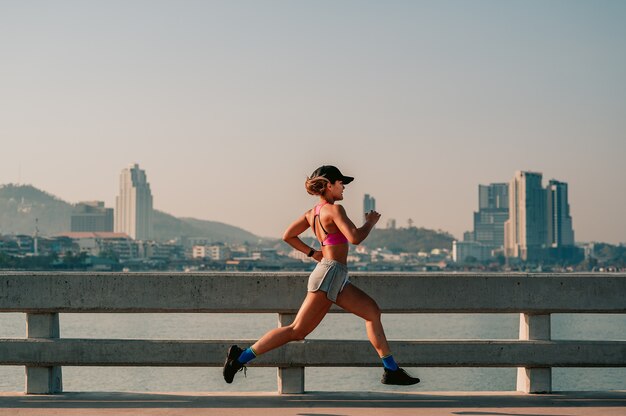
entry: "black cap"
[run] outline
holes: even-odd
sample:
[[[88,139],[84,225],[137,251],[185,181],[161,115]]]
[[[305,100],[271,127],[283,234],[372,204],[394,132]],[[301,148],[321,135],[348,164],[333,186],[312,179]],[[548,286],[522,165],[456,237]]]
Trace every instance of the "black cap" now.
[[[355,177],[345,176],[341,173],[337,167],[329,165],[325,165],[320,167],[314,171],[310,178],[321,176],[326,178],[332,183],[340,179],[344,185],[349,183],[353,181]]]

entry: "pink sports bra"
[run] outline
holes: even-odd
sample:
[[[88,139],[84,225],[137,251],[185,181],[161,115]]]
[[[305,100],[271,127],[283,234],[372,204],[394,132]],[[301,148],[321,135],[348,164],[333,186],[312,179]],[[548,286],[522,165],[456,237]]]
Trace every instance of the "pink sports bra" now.
[[[320,211],[323,206],[327,204],[327,202],[323,203],[315,206],[315,213],[314,217],[313,230],[316,236],[318,235],[315,233],[316,219],[319,221],[319,225],[326,235],[326,237],[321,243],[322,246],[327,246],[343,244],[348,243],[347,238],[339,231],[335,233],[328,233],[324,228],[321,222],[320,215]]]

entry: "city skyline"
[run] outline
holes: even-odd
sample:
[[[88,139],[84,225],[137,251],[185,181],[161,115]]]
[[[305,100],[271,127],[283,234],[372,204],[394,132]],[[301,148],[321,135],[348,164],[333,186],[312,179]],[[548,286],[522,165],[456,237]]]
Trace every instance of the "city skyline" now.
[[[559,246],[564,237],[566,244],[581,243],[596,241],[602,241],[615,244],[625,243],[621,241],[613,242],[601,240],[575,240],[568,200],[568,183],[554,179],[550,179],[546,187],[542,188],[543,176],[542,172],[516,171],[514,175],[524,175],[537,178],[533,186],[537,186],[537,192],[546,193],[540,210],[551,212],[552,218],[548,219],[547,228],[542,231],[545,235],[537,236],[537,240],[548,246]],[[148,239],[152,229],[151,221],[153,205],[153,199],[145,170],[139,168],[139,164],[134,163],[123,169],[119,179],[119,195],[115,197],[114,209],[103,206],[104,201],[66,201],[79,208],[84,205],[99,205],[101,209],[107,209],[115,212],[115,222],[124,220],[117,218],[117,211],[121,212],[120,203],[120,198],[125,199],[124,194],[136,193],[143,210],[151,211],[149,215],[139,215],[141,224],[136,228],[141,231],[127,232],[130,237],[142,240]],[[478,184],[479,191],[477,201],[479,212],[473,211],[473,227],[456,235],[443,227],[437,230],[453,234],[456,240],[465,240],[465,236],[470,233],[472,241],[484,242],[487,246],[498,247],[500,244],[491,244],[486,241],[494,238],[493,232],[504,234],[504,230],[497,231],[487,227],[486,231],[482,231],[484,226],[494,222],[492,210],[499,211],[499,207],[505,207],[508,216],[510,203],[512,196],[507,196],[508,190],[516,181],[515,177],[510,183],[492,183],[488,185]],[[376,210],[376,198],[366,192],[362,200],[362,210]],[[388,218],[385,228],[396,228],[397,218]],[[406,218],[406,226],[410,227],[414,226],[433,229],[432,227],[415,225],[411,218]],[[121,223],[116,226],[115,232],[123,232]],[[505,226],[501,217],[496,221],[501,227]],[[236,223],[227,223],[231,225],[244,228]],[[278,237],[256,234],[260,237]],[[495,239],[504,239],[504,235],[501,235]],[[139,232],[143,238],[135,237]],[[383,228],[383,224],[378,224],[378,228]],[[488,233],[481,237],[480,232]],[[542,218],[537,220],[541,222],[547,218]],[[486,218],[487,224],[481,224]],[[126,206],[131,202],[126,201]],[[197,219],[212,220],[206,218]],[[563,200],[567,203],[558,202]],[[136,189],[138,184],[140,189]],[[402,228],[403,224],[398,225]]]
[[[519,209],[525,211],[529,209],[536,211],[540,214],[532,214],[527,218],[538,223],[527,228],[532,234],[534,229],[543,234],[530,237],[533,241],[532,245],[541,245],[555,248],[564,245],[575,245],[575,241],[568,195],[568,183],[551,178],[544,189],[543,184],[543,176],[542,172],[516,171],[513,180],[507,183],[478,184],[478,211],[473,212],[473,229],[463,232],[463,241],[480,243],[491,249],[505,248],[507,222],[512,211],[515,218]],[[112,231],[114,221],[117,232],[125,233],[133,238],[142,240],[149,239],[152,227],[152,196],[146,172],[136,163],[122,169],[119,181],[119,194],[116,198],[116,208],[106,208],[103,201],[65,201],[74,205],[71,220],[71,231],[84,231],[91,232]],[[376,209],[376,200],[371,194],[364,194],[362,211],[368,212]],[[510,224],[511,246],[515,240],[525,241],[527,237],[516,237],[516,233],[523,233],[527,231],[516,231]],[[396,229],[396,219],[389,218],[385,228]],[[526,178],[530,178],[532,196],[528,196]],[[407,227],[414,227],[410,217],[407,221]],[[111,221],[111,231],[104,224]],[[521,213],[524,223],[528,214]],[[113,211],[120,212],[120,217],[114,216]],[[522,190],[518,200],[517,196],[520,186]],[[125,227],[131,231],[121,230]],[[508,189],[513,189],[512,195]],[[142,238],[136,236],[141,233]]]
[[[392,218],[403,228],[411,217],[415,226],[448,231],[458,238],[472,226],[477,184],[506,182],[516,170],[542,172],[545,180],[556,178],[569,184],[568,195],[578,241],[626,242],[626,194],[624,190],[626,143],[626,85],[622,80],[626,69],[626,2],[547,2],[353,2],[308,4],[240,2],[186,3],[140,1],[91,3],[64,0],[53,4],[6,1],[0,5],[0,51],[3,55],[0,108],[0,183],[28,183],[74,203],[94,199],[114,208],[118,171],[135,162],[149,173],[155,208],[180,217],[193,217],[236,225],[261,236],[278,238],[287,226],[317,201],[305,193],[303,181],[318,165],[333,164],[357,179],[346,188],[344,205],[354,222],[362,221],[362,195],[375,194],[382,227]]]

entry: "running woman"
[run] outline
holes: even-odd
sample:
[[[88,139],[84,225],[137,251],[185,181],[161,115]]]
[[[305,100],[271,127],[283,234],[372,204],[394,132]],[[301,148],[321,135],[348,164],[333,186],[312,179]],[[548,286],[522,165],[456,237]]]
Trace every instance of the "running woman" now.
[[[395,362],[386,338],[381,321],[381,312],[375,301],[360,289],[350,283],[348,276],[347,259],[350,243],[357,245],[361,243],[368,235],[380,218],[380,214],[375,211],[365,213],[366,223],[358,229],[349,218],[343,207],[335,202],[343,200],[343,192],[346,185],[353,181],[353,177],[345,176],[334,166],[325,165],[315,170],[305,183],[307,193],[321,197],[319,203],[291,224],[284,233],[283,240],[296,249],[319,262],[308,279],[308,293],[292,324],[271,330],[264,335],[252,346],[244,350],[233,344],[229,349],[223,369],[223,375],[226,382],[231,384],[236,373],[244,368],[247,363],[260,355],[283,345],[291,341],[302,340],[317,327],[334,303],[346,310],[364,319],[369,340],[381,358],[384,369],[381,381],[384,384],[399,385],[411,385],[419,383],[419,379],[411,376]],[[321,243],[321,250],[315,250],[303,242],[298,236],[310,228]]]

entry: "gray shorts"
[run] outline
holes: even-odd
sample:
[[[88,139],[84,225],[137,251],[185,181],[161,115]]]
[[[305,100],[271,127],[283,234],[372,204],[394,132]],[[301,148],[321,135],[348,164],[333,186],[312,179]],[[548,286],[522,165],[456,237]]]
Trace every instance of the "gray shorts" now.
[[[307,291],[314,292],[320,290],[327,293],[327,298],[333,302],[336,302],[338,294],[343,290],[346,285],[350,283],[348,276],[348,270],[347,266],[337,261],[323,258],[316,266],[309,277]]]

